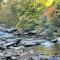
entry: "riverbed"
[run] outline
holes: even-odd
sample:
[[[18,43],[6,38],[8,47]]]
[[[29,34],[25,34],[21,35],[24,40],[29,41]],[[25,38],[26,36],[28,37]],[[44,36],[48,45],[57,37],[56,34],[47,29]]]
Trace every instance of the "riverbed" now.
[[[5,56],[5,59],[7,56],[14,56],[14,53],[16,55],[16,54],[19,54],[19,51],[21,53],[21,52],[25,54],[28,53],[30,51],[31,54],[33,54],[33,57],[36,54],[37,55],[37,54],[39,55],[40,54],[40,55],[43,55],[44,58],[49,58],[53,56],[55,57],[54,60],[60,60],[60,41],[58,41],[57,43],[52,43],[52,42],[45,39],[35,38],[35,37],[30,37],[30,36],[23,35],[21,36],[19,34],[16,35],[15,33],[17,32],[17,29],[15,27],[10,27],[10,28],[8,28],[5,26],[4,25],[0,25],[0,54],[1,54],[1,56],[3,56],[4,57],[4,52],[6,56]],[[20,59],[20,56],[18,60],[20,59],[20,60],[22,60],[22,59]],[[23,55],[23,57],[22,58],[26,55]],[[58,57],[58,59],[55,59],[56,58]],[[52,58],[50,60],[53,60]],[[27,60],[30,58],[26,59]],[[32,60],[31,58],[30,60]],[[27,57],[24,57],[27,58]],[[27,52],[25,53],[25,52]],[[36,58],[35,59],[36,60]],[[22,50],[23,50],[23,51]],[[28,54],[29,55],[29,54]],[[13,57],[14,58],[14,57]],[[10,59],[11,60],[11,59]],[[23,59],[24,60],[24,59]],[[38,60],[38,59],[37,59]]]

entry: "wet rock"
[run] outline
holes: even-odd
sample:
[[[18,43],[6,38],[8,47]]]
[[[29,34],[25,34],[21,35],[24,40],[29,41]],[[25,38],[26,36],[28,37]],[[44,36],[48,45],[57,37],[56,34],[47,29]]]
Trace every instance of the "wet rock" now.
[[[21,43],[22,45],[27,46],[39,45],[40,44],[46,42],[44,39],[42,40],[30,39],[26,39],[28,40],[22,40]]]
[[[52,39],[51,42],[54,43],[58,42],[57,39]]]
[[[14,38],[14,35],[12,34],[4,34],[6,35],[2,35],[2,37],[7,38],[5,39]]]
[[[21,38],[17,38],[13,39],[8,39],[7,38],[6,43],[13,42],[19,42],[23,39]]]
[[[11,56],[7,56],[9,57],[6,57],[6,60],[11,60]]]
[[[45,37],[45,39],[51,41],[53,39],[50,37]]]
[[[22,38],[16,38],[16,45],[17,45],[21,42]]]
[[[5,54],[6,60],[11,60],[11,53],[7,53]]]
[[[35,31],[30,31],[29,30],[28,35],[33,36],[31,35],[36,35],[38,33]]]
[[[15,28],[9,28],[11,29],[7,29],[6,32],[9,33],[13,33],[17,31],[19,29]]]
[[[15,42],[17,40],[15,39],[8,39],[7,38],[6,43]]]
[[[5,46],[8,47],[12,46],[17,43],[15,42],[9,42],[11,43],[6,43]]]
[[[36,45],[36,43],[30,42],[32,43],[27,43],[23,45],[27,47]]]
[[[28,32],[24,32],[23,35],[28,35]]]
[[[21,48],[19,47],[12,47],[14,46],[10,47],[10,49],[20,50],[19,49]]]
[[[6,42],[5,46],[8,47],[12,46],[17,45],[20,43],[21,39],[19,38],[15,39],[8,39]]]
[[[22,32],[16,31],[14,34],[14,36],[18,35],[16,36],[22,36]]]
[[[16,60],[18,59],[14,56],[11,56],[11,60]]]
[[[23,32],[23,36],[24,35],[32,36],[37,34],[37,32],[35,31],[26,31],[28,32]]]
[[[2,41],[6,41],[6,38],[4,36],[0,36],[0,40]]]
[[[36,45],[36,43],[32,41],[28,41],[28,40],[24,42],[24,41],[25,40],[21,41],[21,44],[25,46],[32,46]]]

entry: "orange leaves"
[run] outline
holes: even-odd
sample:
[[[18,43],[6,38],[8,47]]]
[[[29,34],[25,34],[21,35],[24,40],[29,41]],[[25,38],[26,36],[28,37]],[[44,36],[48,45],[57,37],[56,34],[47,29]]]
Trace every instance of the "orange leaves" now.
[[[53,16],[53,14],[56,14],[57,9],[54,7],[48,7],[44,13],[45,16],[50,20]]]

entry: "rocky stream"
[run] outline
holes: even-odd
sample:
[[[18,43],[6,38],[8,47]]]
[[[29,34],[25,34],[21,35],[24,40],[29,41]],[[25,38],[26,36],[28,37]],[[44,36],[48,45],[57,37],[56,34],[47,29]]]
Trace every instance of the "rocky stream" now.
[[[40,37],[36,37],[36,33],[35,32],[31,32],[31,30],[28,34],[28,32],[22,32],[18,31],[18,29],[14,27],[9,27],[11,28],[4,26],[6,25],[0,25],[0,60],[60,60],[60,37],[57,37],[57,41],[56,39],[51,40],[51,41],[47,39],[42,38],[42,40]]]

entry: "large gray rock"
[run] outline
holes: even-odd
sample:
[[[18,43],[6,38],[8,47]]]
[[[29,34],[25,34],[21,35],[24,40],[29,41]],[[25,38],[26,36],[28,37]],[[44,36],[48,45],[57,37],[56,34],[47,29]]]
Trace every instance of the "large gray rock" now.
[[[46,40],[42,39],[44,40],[38,40],[31,38],[33,39],[21,40],[21,44],[25,45],[26,46],[31,46],[40,44],[46,42]]]
[[[51,42],[53,43],[57,43],[59,41],[56,39],[52,39]]]
[[[19,38],[15,38],[17,39],[7,39],[5,44],[3,44],[7,47],[14,46],[14,45],[18,45],[20,43],[21,39]]]

